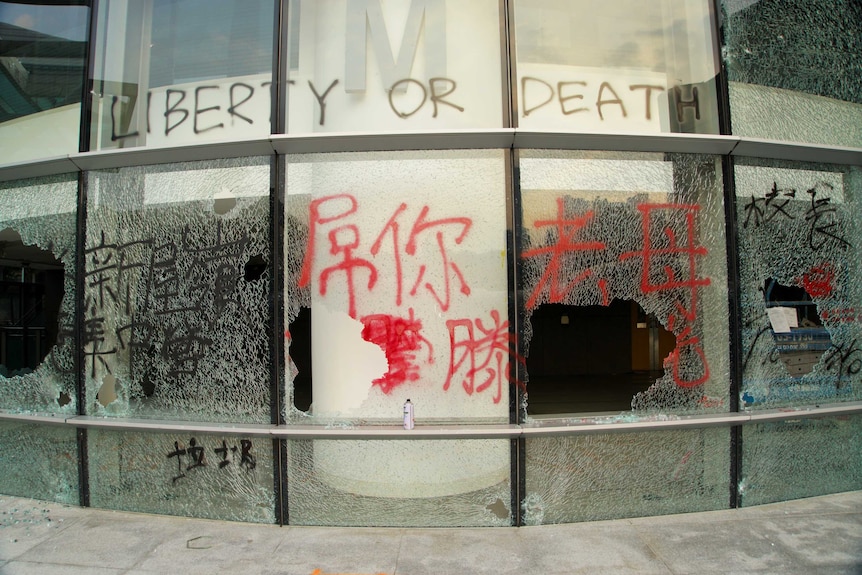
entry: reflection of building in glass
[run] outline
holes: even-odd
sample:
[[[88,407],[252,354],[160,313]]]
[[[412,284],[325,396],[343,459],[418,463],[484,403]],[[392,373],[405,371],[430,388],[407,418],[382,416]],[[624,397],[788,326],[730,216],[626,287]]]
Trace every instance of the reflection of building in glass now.
[[[0,111],[0,122],[80,102],[85,72],[86,42],[74,41],[15,26],[8,23],[0,22]]]

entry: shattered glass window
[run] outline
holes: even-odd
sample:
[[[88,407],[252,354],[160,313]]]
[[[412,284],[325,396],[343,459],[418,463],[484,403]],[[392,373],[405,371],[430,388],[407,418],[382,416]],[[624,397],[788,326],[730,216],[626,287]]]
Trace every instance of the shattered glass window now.
[[[119,432],[91,429],[88,433],[90,490],[91,504],[99,508],[245,522],[275,523],[272,455],[272,441],[268,438],[194,433],[186,434]]]
[[[288,156],[285,245],[286,324],[288,328],[287,381],[292,382],[295,396],[309,393],[295,388],[311,385],[311,399],[305,412],[292,405],[287,418],[311,417],[318,422],[343,421],[401,422],[404,401],[411,398],[417,422],[508,422],[510,334],[507,314],[506,207],[503,153],[497,150]]]
[[[591,0],[515,0],[513,26],[517,63],[516,86],[518,124],[521,128],[609,133],[719,133],[715,80],[718,73],[717,52],[713,30],[715,16],[707,0],[607,0],[599,5]]]
[[[0,183],[0,323],[0,409],[9,410],[75,414],[76,410],[73,327],[75,303],[75,258],[77,178],[68,174],[55,177]]]
[[[296,525],[422,527],[511,526],[511,491],[508,440],[354,440],[290,440],[288,444],[289,455],[288,472],[290,523]],[[483,454],[493,454],[496,464],[489,467]]]
[[[809,418],[747,425],[743,427],[742,477],[739,488],[742,505],[749,506],[862,489],[862,426],[862,414],[823,418]]]
[[[444,151],[287,156],[285,235],[287,373],[292,403],[286,406],[288,422],[347,426],[373,423],[401,425],[405,401],[413,403],[416,426],[438,423],[507,423],[509,416],[511,334],[509,329],[506,248],[507,227],[503,151]],[[291,521],[328,524],[340,521],[367,523],[366,517],[380,512],[378,524],[410,524],[427,521],[417,517],[401,518],[384,501],[422,498],[417,504],[435,510],[435,497],[452,497],[446,508],[466,498],[478,502],[452,516],[469,519],[426,519],[483,524],[509,513],[485,511],[491,492],[506,501],[510,454],[507,441],[361,441],[317,440],[294,443],[289,473],[314,475],[291,484]],[[333,516],[333,509],[357,496],[382,499],[356,507],[355,518]],[[322,497],[334,504],[317,513]]]
[[[733,131],[736,135],[845,146],[862,147],[862,8],[858,0],[723,0],[724,60],[728,75]]]
[[[858,168],[759,161],[742,158],[735,165],[736,203],[740,275],[743,373],[741,404],[749,408],[854,400],[862,397],[862,336],[858,311],[862,305],[862,292],[858,278],[860,271],[860,228],[859,199],[862,192],[862,173]]]
[[[720,160],[712,156],[584,152],[522,151],[520,155],[521,219],[520,275],[528,416],[562,416],[571,413],[632,411],[627,417],[657,412],[684,413],[727,410],[729,346],[724,219]]]
[[[70,427],[49,425],[38,425],[8,421],[0,421],[0,443],[3,447],[2,465],[0,465],[0,484],[3,494],[75,505],[79,504],[78,469],[78,452],[76,430]]]
[[[88,172],[87,238],[85,253],[83,348],[88,414],[189,420],[270,422],[270,385],[268,344],[270,255],[269,250],[269,158],[260,158],[128,168]]]
[[[713,510],[726,508],[728,498],[729,432],[726,428],[538,438],[528,438],[526,444],[526,495],[523,505],[526,526]]]

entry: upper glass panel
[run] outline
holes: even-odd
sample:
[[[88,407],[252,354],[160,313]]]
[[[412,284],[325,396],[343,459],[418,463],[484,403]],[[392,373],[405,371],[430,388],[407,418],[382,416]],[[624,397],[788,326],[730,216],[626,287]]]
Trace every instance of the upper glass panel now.
[[[521,220],[520,279],[527,388],[527,415],[536,416],[594,413],[633,416],[658,412],[674,413],[728,410],[729,379],[725,224],[720,159],[716,156],[542,151],[520,151]]]
[[[503,150],[308,155],[287,157],[285,235],[285,282],[289,351],[287,380],[293,383],[294,408],[287,419],[313,415],[318,422],[343,421],[401,422],[403,404],[409,398],[415,406],[416,426],[431,422],[507,422],[509,414],[509,364],[510,338],[506,252],[507,222]]]
[[[590,0],[515,0],[517,123],[522,128],[579,132],[624,133],[692,132],[699,133],[718,133],[715,79],[718,70],[710,2],[706,0],[610,0],[599,4]]]
[[[862,147],[862,4],[857,0],[723,0],[724,54],[729,83],[732,129],[735,135],[833,145]]]
[[[79,150],[79,129],[88,35],[89,9],[78,2],[53,2],[48,6],[33,2],[12,2],[0,1],[0,142],[15,142],[15,146],[4,146],[0,163],[10,163],[73,153]]]
[[[503,123],[500,8],[498,0],[398,0],[301,0],[290,3],[289,26],[287,129],[289,133],[364,131],[432,130],[502,127]]]
[[[91,150],[138,146],[157,146],[266,137],[270,132],[274,0],[109,0],[99,4],[93,85],[93,113],[91,127]]]

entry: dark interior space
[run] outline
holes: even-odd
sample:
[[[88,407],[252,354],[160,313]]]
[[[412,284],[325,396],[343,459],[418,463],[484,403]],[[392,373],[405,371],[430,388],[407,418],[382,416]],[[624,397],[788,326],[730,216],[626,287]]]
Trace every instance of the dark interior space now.
[[[8,228],[0,233],[0,371],[5,377],[29,372],[37,368],[58,340],[60,309],[64,293],[64,267],[51,252],[23,243],[18,233]]]
[[[529,415],[618,412],[631,410],[632,396],[649,388],[662,373],[662,361],[675,345],[673,335],[645,313],[635,301],[615,300],[608,306],[572,306],[561,304],[543,304],[531,314],[533,333],[526,362],[529,379],[527,386]]]
[[[298,372],[293,381],[293,403],[296,409],[303,411],[308,411],[312,402],[312,364],[311,341],[311,310],[307,307],[302,307],[297,317],[289,326],[290,338],[289,354]]]

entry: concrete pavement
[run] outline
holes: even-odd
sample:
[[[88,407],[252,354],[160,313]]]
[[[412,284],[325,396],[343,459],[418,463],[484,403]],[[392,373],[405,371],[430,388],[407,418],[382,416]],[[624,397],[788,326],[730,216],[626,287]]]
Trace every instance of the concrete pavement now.
[[[368,528],[286,527],[182,518],[79,508],[34,500],[0,495],[0,575],[139,575],[237,573],[249,575],[349,575],[600,574],[827,574],[862,575],[862,491],[858,491],[736,510],[522,528]]]

